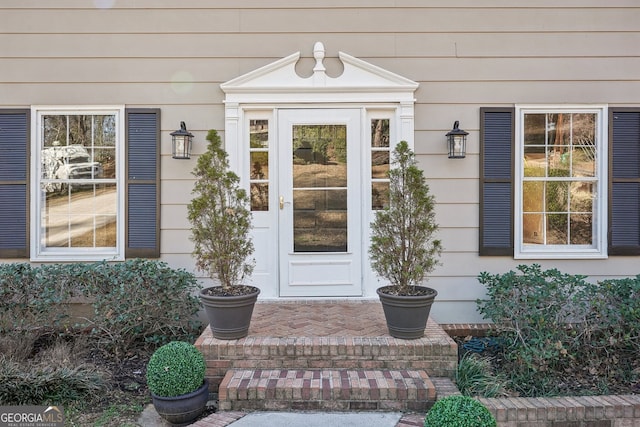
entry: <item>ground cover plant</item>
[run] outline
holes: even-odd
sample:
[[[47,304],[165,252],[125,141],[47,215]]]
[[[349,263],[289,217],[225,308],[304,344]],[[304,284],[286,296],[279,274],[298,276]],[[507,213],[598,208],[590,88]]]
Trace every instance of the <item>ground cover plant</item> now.
[[[467,396],[454,395],[438,400],[428,412],[424,421],[424,427],[494,427],[498,424],[495,419],[488,409],[480,402]]]
[[[195,316],[200,307],[197,297],[192,296],[199,287],[194,275],[181,269],[170,269],[165,263],[147,260],[131,260],[121,263],[81,263],[57,264],[35,267],[25,263],[0,265],[0,382],[3,386],[0,391],[0,405],[45,404],[63,405],[68,426],[132,426],[150,399],[145,380],[146,365],[152,352],[161,345],[174,340],[193,341],[200,332],[202,326]],[[71,297],[84,297],[90,305],[92,314],[82,317],[74,316],[67,303]]]
[[[494,323],[492,332],[498,339],[499,347],[484,353],[490,355],[495,369],[506,377],[507,387],[513,395],[536,396],[634,393],[640,393],[640,277],[605,280],[597,283],[589,281],[586,276],[566,274],[555,269],[543,270],[538,264],[517,266],[517,270],[501,274],[480,273],[479,280],[487,289],[487,299],[478,301],[478,310],[487,319]]]

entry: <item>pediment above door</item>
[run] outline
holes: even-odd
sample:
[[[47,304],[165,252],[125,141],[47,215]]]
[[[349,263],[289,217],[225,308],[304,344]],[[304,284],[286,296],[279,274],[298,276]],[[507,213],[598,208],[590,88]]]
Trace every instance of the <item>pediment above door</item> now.
[[[397,103],[414,102],[414,93],[419,83],[342,52],[338,54],[344,68],[342,74],[336,77],[327,76],[323,62],[325,58],[325,50],[322,43],[318,42],[314,45],[314,57],[316,62],[311,77],[301,77],[296,72],[295,67],[301,56],[300,52],[295,53],[224,83],[220,86],[226,95],[225,102],[242,103],[283,102],[393,102]]]

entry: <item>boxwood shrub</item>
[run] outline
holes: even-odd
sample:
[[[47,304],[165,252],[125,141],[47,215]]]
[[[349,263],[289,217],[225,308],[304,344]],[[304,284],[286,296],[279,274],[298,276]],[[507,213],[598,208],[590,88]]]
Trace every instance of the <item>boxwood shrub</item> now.
[[[165,397],[173,397],[193,392],[203,385],[206,366],[204,357],[195,346],[187,342],[173,341],[158,348],[153,354],[148,362],[146,375],[148,388],[154,395]]]

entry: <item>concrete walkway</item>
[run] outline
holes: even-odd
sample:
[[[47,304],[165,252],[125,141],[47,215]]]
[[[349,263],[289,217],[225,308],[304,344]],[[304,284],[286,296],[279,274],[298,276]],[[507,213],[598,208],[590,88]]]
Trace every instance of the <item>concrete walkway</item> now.
[[[334,413],[328,412],[255,412],[249,413],[229,411],[214,413],[194,423],[190,427],[252,427],[256,426],[263,427],[324,427],[329,426],[352,427],[407,427],[423,425],[424,415],[383,412]],[[161,418],[150,403],[145,409],[138,420],[138,425],[142,427],[170,427],[172,426]]]

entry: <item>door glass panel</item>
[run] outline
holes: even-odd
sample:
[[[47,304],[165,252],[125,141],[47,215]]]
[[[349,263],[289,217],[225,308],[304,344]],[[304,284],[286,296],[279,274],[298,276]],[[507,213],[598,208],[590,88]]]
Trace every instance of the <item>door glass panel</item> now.
[[[347,252],[347,158],[346,125],[293,125],[292,163],[293,177],[294,252]]]

